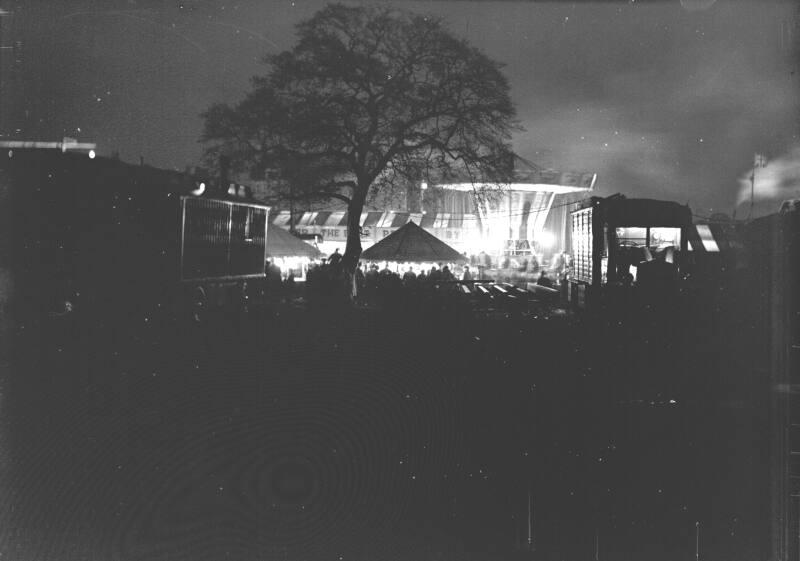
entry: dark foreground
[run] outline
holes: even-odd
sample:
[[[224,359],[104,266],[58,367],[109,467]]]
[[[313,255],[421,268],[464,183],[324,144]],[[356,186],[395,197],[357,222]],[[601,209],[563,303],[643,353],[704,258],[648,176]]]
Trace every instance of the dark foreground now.
[[[690,559],[695,557],[699,527],[699,557],[710,560],[764,559],[767,546],[767,470],[765,392],[736,352],[747,333],[730,317],[698,315],[691,324],[621,316],[594,322],[556,313],[520,318],[469,318],[366,311],[326,314],[285,307],[277,315],[218,318],[202,326],[187,323],[159,334],[120,332],[59,319],[21,337],[0,371],[0,552],[5,560],[317,560]],[[535,553],[525,553],[530,528]]]

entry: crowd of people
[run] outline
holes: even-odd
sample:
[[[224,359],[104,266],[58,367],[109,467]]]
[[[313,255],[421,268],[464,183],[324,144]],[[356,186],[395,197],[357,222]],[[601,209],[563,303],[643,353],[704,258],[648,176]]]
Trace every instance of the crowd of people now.
[[[310,306],[326,307],[351,302],[366,304],[389,304],[407,299],[407,295],[419,300],[455,287],[458,281],[478,280],[479,274],[469,265],[458,265],[450,263],[438,263],[425,266],[417,265],[398,266],[387,263],[380,264],[360,262],[351,275],[343,266],[341,254],[336,251],[327,258],[312,262],[308,266],[305,277],[304,290],[299,290],[293,270],[282,273],[278,266],[268,260],[266,264],[266,288],[274,300],[289,301],[302,295]]]
[[[552,288],[558,288],[567,263],[553,262],[559,268],[550,272],[541,266],[535,256],[528,256],[523,263],[517,260],[512,263],[499,262],[494,264],[491,258],[484,253],[466,258],[464,263],[445,263],[409,264],[360,262],[351,275],[343,265],[342,256],[337,249],[327,257],[308,264],[302,290],[298,288],[294,271],[290,270],[282,272],[276,264],[268,260],[266,264],[267,290],[273,295],[272,299],[286,302],[302,296],[310,306],[326,307],[346,304],[352,302],[367,305],[389,306],[414,304],[437,305],[449,299],[462,297],[466,294],[458,285],[471,286],[472,282],[492,280],[485,272],[494,265],[514,266],[533,276],[537,284]]]

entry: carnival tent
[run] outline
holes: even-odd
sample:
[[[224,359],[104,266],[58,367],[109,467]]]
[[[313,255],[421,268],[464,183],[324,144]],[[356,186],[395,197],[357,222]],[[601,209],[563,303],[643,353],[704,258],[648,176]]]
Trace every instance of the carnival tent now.
[[[317,248],[299,239],[290,233],[279,227],[272,224],[268,224],[266,253],[273,257],[305,257],[309,259],[313,259],[318,257],[322,254]]]
[[[454,263],[467,261],[466,257],[416,224],[412,221],[403,226],[363,252],[361,258],[365,260],[420,263],[439,262]]]

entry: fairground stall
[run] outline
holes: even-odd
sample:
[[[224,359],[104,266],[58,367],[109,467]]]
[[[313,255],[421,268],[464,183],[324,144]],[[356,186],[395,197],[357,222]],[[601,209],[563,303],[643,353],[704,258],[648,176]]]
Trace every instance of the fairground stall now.
[[[385,264],[396,272],[402,272],[410,268],[416,273],[429,270],[433,267],[460,265],[468,261],[466,257],[413,222],[409,222],[400,228],[363,252],[361,258],[365,261]]]
[[[383,297],[383,302],[393,299],[411,309],[421,305],[436,309],[445,309],[453,313],[489,313],[514,314],[526,312],[530,301],[543,301],[546,297],[537,297],[531,292],[509,284],[483,278],[479,269],[469,266],[467,257],[412,222],[409,223],[365,251],[362,255],[368,266],[380,268],[381,272],[372,278],[378,281],[372,289],[367,276],[367,300],[374,292]]]
[[[291,271],[297,281],[305,281],[309,264],[323,255],[315,246],[276,226],[271,223],[268,227],[267,247],[266,251],[268,260],[279,267],[284,278]]]

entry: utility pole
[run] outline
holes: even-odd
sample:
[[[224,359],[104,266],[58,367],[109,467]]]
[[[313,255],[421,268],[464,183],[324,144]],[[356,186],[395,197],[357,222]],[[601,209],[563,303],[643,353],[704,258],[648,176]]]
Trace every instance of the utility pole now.
[[[752,218],[753,209],[754,205],[754,182],[756,169],[757,165],[756,161],[754,161],[753,168],[751,175],[751,195],[750,206],[748,214],[748,221]]]
[[[289,198],[290,212],[289,227],[289,231],[294,234],[295,232],[295,223],[294,216],[295,218],[294,206],[294,185],[293,180],[289,180],[289,188],[290,194]]]
[[[756,170],[757,168],[766,166],[766,157],[760,153],[755,153],[754,158],[753,167],[751,175],[751,194],[750,207],[748,215],[748,220],[752,218],[753,211],[754,207],[754,185]]]
[[[0,137],[4,136],[4,127],[6,124],[4,118],[4,112],[2,108],[6,106],[8,102],[8,98],[5,91],[3,80],[4,51],[12,49],[12,47],[6,47],[3,43],[3,26],[4,18],[12,13],[0,8]]]
[[[535,514],[533,508],[531,490],[530,482],[528,485],[528,534],[527,538],[528,542],[528,551],[536,551],[535,540],[535,533],[534,529],[535,519]]]

